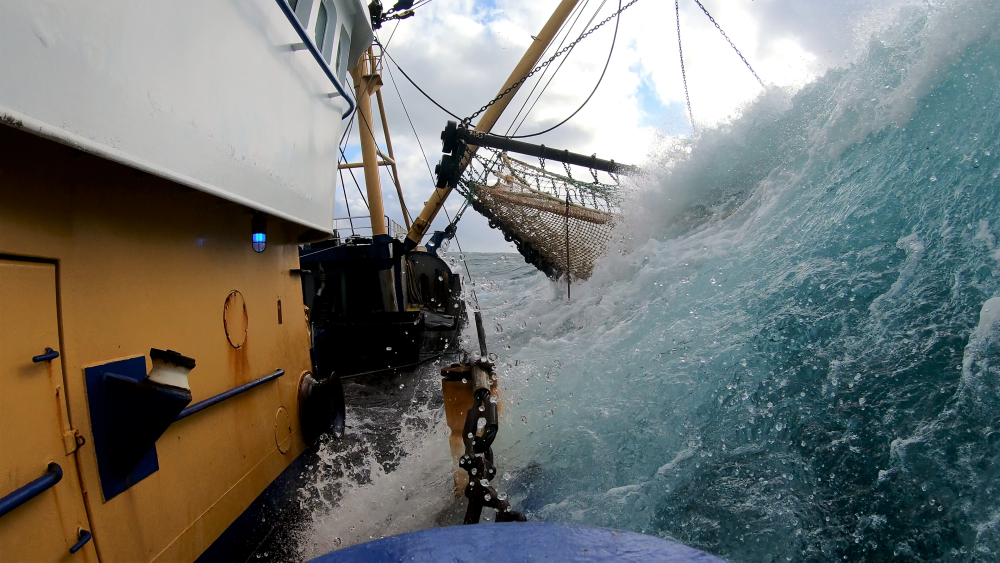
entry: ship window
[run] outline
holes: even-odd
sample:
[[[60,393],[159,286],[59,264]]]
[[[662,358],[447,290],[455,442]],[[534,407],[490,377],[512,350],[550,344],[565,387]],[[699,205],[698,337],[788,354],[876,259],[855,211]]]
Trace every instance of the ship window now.
[[[336,62],[338,79],[343,83],[346,78],[346,74],[348,69],[348,60],[350,49],[350,37],[347,31],[346,27],[342,26],[341,29],[338,45]]]
[[[302,22],[303,26],[308,22],[311,9],[313,4],[311,0],[287,0],[289,6],[295,14],[299,21]]]
[[[317,16],[315,30],[315,37],[316,45],[325,60],[330,64],[334,37],[337,21],[337,15],[335,6],[328,0],[323,0],[320,4]]]

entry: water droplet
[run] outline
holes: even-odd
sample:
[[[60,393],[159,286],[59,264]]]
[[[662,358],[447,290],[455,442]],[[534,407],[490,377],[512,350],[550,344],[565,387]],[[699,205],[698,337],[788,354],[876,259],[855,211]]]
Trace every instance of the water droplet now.
[[[481,429],[485,428],[487,422],[486,419],[481,417],[477,421],[477,429]]]
[[[470,472],[472,475],[476,475],[478,471],[477,472],[477,468],[472,468]]]
[[[824,290],[826,289],[826,285],[824,284],[820,284],[819,288],[820,290]]]
[[[467,384],[468,382],[469,381],[465,378],[464,378],[461,380],[463,384]]]
[[[484,405],[480,405],[478,408],[478,409],[480,412],[484,412],[485,411],[485,407]]]
[[[350,526],[349,530],[353,533],[356,529],[355,526]]]
[[[503,501],[507,499],[507,493],[505,492],[498,492],[497,496],[498,500],[499,500]]]
[[[488,494],[488,493],[484,495],[484,500],[487,502],[489,502],[491,499],[492,498],[490,494]]]
[[[503,480],[508,481],[510,481],[512,478],[511,474],[508,472],[506,472],[503,476]]]
[[[486,478],[480,480],[480,485],[484,487],[485,487],[489,486],[489,482]]]
[[[932,182],[936,182],[937,180],[936,174],[935,176],[931,176],[930,181]]]
[[[778,422],[775,426],[775,430],[779,432],[783,430],[784,429],[784,425],[782,423]]]
[[[522,416],[521,419],[524,424],[528,424],[528,420],[526,416]]]
[[[472,439],[474,435],[471,432],[467,434],[467,438]]]
[[[405,486],[401,486],[400,488],[401,492],[403,490],[405,490]]]
[[[444,277],[442,276],[438,276],[438,280],[440,281],[444,281]]]
[[[386,351],[391,351],[392,349],[392,347],[386,347]]]
[[[401,389],[403,389],[405,385],[404,384],[400,384],[399,387]]]
[[[490,400],[491,403],[496,404],[498,401],[498,399],[496,395],[491,395],[489,400]]]

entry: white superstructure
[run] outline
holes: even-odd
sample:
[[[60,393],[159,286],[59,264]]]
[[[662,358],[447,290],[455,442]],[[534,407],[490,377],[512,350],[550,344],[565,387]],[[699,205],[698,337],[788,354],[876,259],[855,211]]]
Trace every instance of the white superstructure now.
[[[311,55],[275,0],[174,0],[157,2],[126,0],[3,0],[0,4],[0,121],[317,230],[330,231],[344,113],[349,106]],[[347,67],[354,66],[373,38],[367,7],[361,0],[288,0],[302,24],[348,92]]]

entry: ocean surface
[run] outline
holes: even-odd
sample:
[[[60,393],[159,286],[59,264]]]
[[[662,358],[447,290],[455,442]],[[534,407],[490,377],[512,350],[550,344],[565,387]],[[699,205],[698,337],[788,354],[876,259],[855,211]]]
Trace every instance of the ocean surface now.
[[[548,280],[514,254],[465,255],[496,358],[504,400],[496,451],[501,491],[532,520],[557,520],[630,530],[676,540],[738,562],[803,561],[1000,561],[1000,205],[1000,2],[956,0],[900,10],[869,36],[857,59],[791,94],[774,88],[728,122],[688,140],[663,137],[645,167],[649,175],[629,182],[618,244],[586,282],[574,282],[569,300],[563,282]],[[339,482],[338,493],[317,504],[300,534],[303,558],[384,535],[452,523],[464,504],[454,500],[446,433],[435,381],[438,366],[428,366],[420,381],[403,383],[412,397],[399,428],[397,458],[388,465],[363,446],[320,448],[330,467],[350,453],[369,469],[365,478]],[[351,420],[364,421],[372,413],[352,408]]]

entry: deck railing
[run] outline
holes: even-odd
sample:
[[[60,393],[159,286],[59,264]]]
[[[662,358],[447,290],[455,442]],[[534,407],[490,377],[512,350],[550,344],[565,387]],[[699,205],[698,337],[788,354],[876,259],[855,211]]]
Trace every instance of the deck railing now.
[[[333,218],[333,229],[342,234],[350,232],[350,236],[366,236],[370,237],[372,234],[371,220],[370,216],[352,216],[348,217]],[[407,230],[401,225],[388,216],[384,217],[386,229],[389,235],[398,240],[403,241],[407,234]]]

